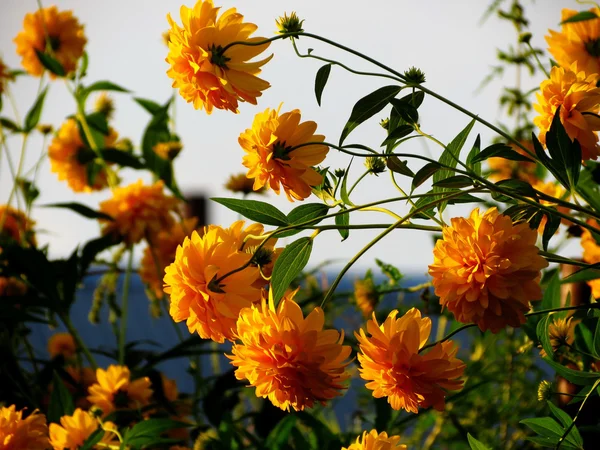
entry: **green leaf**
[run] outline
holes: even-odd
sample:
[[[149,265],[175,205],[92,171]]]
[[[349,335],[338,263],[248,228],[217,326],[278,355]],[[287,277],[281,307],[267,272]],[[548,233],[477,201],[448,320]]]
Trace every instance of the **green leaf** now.
[[[354,206],[355,206],[352,202],[349,197],[347,186],[347,182],[350,170],[351,165],[353,161],[353,158],[352,158],[345,172],[344,171],[344,176],[341,182],[340,193],[340,197],[342,201],[343,201],[345,205]]]
[[[557,362],[554,361],[549,358],[543,358],[547,363],[556,370],[557,374],[574,384],[581,385],[585,385],[594,384],[600,377],[600,372],[586,372],[573,370],[566,367]]]
[[[335,224],[339,226],[348,226],[350,223],[350,213],[344,213],[346,214],[342,214],[335,216]],[[338,231],[342,238],[342,241],[346,240],[349,236],[350,229],[346,228],[347,229],[338,229]],[[342,206],[341,205],[341,210],[345,210],[346,209]]]
[[[123,167],[127,167],[135,169],[144,169],[145,167],[143,163],[139,158],[132,154],[125,151],[120,150],[112,148],[105,148],[100,151],[103,158],[106,162],[110,162],[115,163]]]
[[[275,450],[287,450],[291,431],[296,427],[297,417],[293,415],[288,415],[281,420],[270,432],[265,441],[265,448]]]
[[[48,87],[46,87],[38,96],[35,102],[25,117],[24,126],[24,132],[27,133],[35,128],[39,122],[46,94],[47,94]]]
[[[544,291],[540,308],[543,310],[549,309],[553,309],[557,308],[561,306],[561,290],[559,276],[557,271],[552,277],[548,283]]]
[[[565,430],[574,422],[571,418],[567,413],[556,406],[550,401],[546,401],[552,413],[562,424]],[[583,449],[583,440],[578,429],[574,424],[569,433],[565,438],[565,442],[571,442],[578,448]]]
[[[53,388],[50,399],[50,403],[48,409],[48,421],[52,423],[59,423],[62,416],[67,415],[72,415],[75,409],[73,400],[68,390],[61,379],[56,372],[54,372],[53,381]]]
[[[580,143],[576,140],[572,142],[563,125],[560,118],[560,111],[561,107],[558,107],[549,130],[546,135],[546,144],[548,151],[556,166],[564,169],[568,179],[569,183],[568,189],[577,185],[582,164],[581,163],[582,157]]]
[[[566,277],[561,281],[561,284],[574,283],[588,281],[600,278],[600,263],[596,263],[591,267],[581,269]]]
[[[82,57],[80,61],[78,72],[78,76],[80,79],[85,77],[87,75],[87,71],[89,63],[89,58],[88,54],[84,50]]]
[[[39,189],[30,181],[24,178],[17,178],[17,185],[21,192],[27,206],[30,207],[33,203],[40,193]]]
[[[266,225],[281,226],[288,226],[289,224],[286,215],[275,207],[268,203],[260,201],[224,198],[212,198],[210,199],[236,212],[249,219]]]
[[[404,101],[401,99],[393,99],[389,101],[393,106],[404,123],[409,124],[414,124],[418,123],[418,119],[419,117],[417,109],[410,101]],[[403,98],[406,99],[406,97]]]
[[[4,117],[0,117],[0,125],[5,129],[14,132],[19,132],[21,131],[18,125],[16,125],[13,121],[9,119]]]
[[[414,127],[409,125],[400,125],[393,130],[389,133],[387,138],[382,142],[381,146],[393,145],[397,140],[402,138],[408,135],[414,131]]]
[[[481,442],[475,438],[469,433],[467,435],[469,444],[471,449],[472,450],[491,450],[486,446]]]
[[[89,267],[99,253],[117,244],[121,243],[121,239],[112,234],[107,234],[107,235],[88,241],[84,246],[81,253],[80,262],[80,266],[79,270],[82,277],[85,275]]]
[[[588,161],[584,167],[583,167],[577,187],[577,193],[582,196],[587,203],[597,212],[600,213],[600,192],[598,184],[594,180],[594,170],[599,170],[600,166],[590,161]]]
[[[542,240],[543,250],[547,251],[549,243],[551,239],[555,234],[559,227],[561,223],[561,217],[555,214],[544,212],[545,217],[547,218],[545,226],[543,231]],[[555,208],[549,207],[550,209],[555,211]]]
[[[560,438],[564,431],[562,427],[553,419],[549,417],[542,417],[538,418],[533,418],[521,420],[520,423],[525,425],[531,429],[539,435],[546,437],[556,437]]]
[[[420,169],[418,171],[415,175],[413,179],[412,186],[413,191],[422,184],[428,179],[436,173],[441,170],[441,166],[436,163],[431,162],[426,164]],[[429,200],[433,201],[433,197]]]
[[[467,176],[461,175],[456,175],[458,176],[453,176],[445,179],[433,184],[433,186],[448,188],[461,188],[473,185],[472,179]]]
[[[104,81],[98,81],[94,83],[83,89],[83,94],[86,98],[91,93],[97,91],[113,91],[127,93],[132,92],[110,81],[102,80]]]
[[[554,352],[552,346],[550,342],[549,331],[549,325],[552,314],[548,314],[539,321],[536,328],[536,335],[544,350],[549,357],[553,357],[552,356]]]
[[[406,160],[404,161],[400,160],[397,156],[391,156],[386,158],[386,164],[389,169],[394,172],[403,175],[410,177],[414,177],[416,175],[412,171],[408,166]]]
[[[499,144],[494,144],[481,151],[477,156],[472,159],[472,163],[480,162],[492,157],[498,157],[510,160],[516,161],[535,162],[528,157],[521,154],[515,151],[509,146],[502,143],[497,143]]]
[[[60,77],[64,77],[66,75],[66,71],[60,62],[55,58],[49,54],[41,51],[37,49],[35,49],[36,54],[41,64],[48,70],[52,73]]]
[[[189,427],[192,426],[191,424],[169,419],[149,419],[137,423],[129,431],[124,438],[123,444],[127,446],[138,447],[138,448],[149,444],[157,445],[160,438],[160,434],[170,430]]]
[[[590,11],[581,11],[559,23],[562,25],[569,23],[592,20],[598,18],[598,17],[594,12]]]
[[[340,136],[339,145],[341,146],[348,135],[359,125],[380,111],[400,92],[401,88],[400,86],[391,85],[380,88],[364,97],[356,103],[348,120]]]
[[[539,141],[535,133],[532,133],[532,140],[534,148],[536,155],[544,167],[546,167],[554,176],[566,189],[570,190],[570,182],[564,167],[557,164],[554,160],[550,158]]]
[[[112,221],[115,220],[109,215],[95,210],[87,206],[80,203],[72,202],[65,203],[58,203],[42,205],[40,206],[46,207],[61,208],[68,209],[79,214],[84,217],[94,219],[100,219]]]
[[[143,108],[152,115],[159,113],[161,109],[161,105],[151,100],[140,98],[134,98],[134,101],[139,104]]]
[[[480,154],[481,142],[480,135],[478,134],[474,144],[466,159],[466,164],[477,176],[481,176],[481,163],[476,162],[472,161]]]
[[[91,450],[95,448],[96,444],[97,444],[101,441],[104,436],[105,432],[103,429],[99,428],[90,435],[84,442],[80,448],[79,446],[79,450]]]
[[[301,272],[308,262],[312,250],[313,240],[308,237],[304,237],[295,241],[286,247],[276,261],[273,269],[271,281],[271,288],[275,304],[276,305],[294,280]]]
[[[600,359],[600,319],[596,320],[596,325],[594,333],[593,344],[592,351],[594,355]]]
[[[515,179],[509,179],[496,182],[495,185],[509,191],[513,191],[513,192],[522,196],[528,197],[532,199],[537,201],[537,194],[531,185],[527,182],[523,180]],[[495,192],[491,194],[493,198],[500,198],[505,197],[503,193]],[[503,199],[498,201],[504,201]]]
[[[315,93],[318,105],[321,106],[321,99],[323,90],[328,80],[331,70],[332,64],[326,64],[319,69],[316,75],[315,84]]]
[[[291,225],[298,225],[313,220],[313,225],[319,223],[322,219],[323,216],[327,215],[330,206],[320,203],[310,203],[301,205],[293,209],[287,216],[287,222]],[[300,229],[286,231],[281,233],[277,233],[278,238],[286,237],[294,235],[300,232]],[[314,219],[321,218],[318,220],[314,220]]]
[[[378,259],[374,259],[377,265],[385,276],[389,277],[389,284],[394,285],[399,285],[403,277],[403,275],[398,268],[390,264],[388,264]]]
[[[108,136],[110,132],[108,121],[106,115],[100,112],[95,112],[85,116],[87,124],[93,129],[98,131],[104,136]],[[104,139],[102,136],[98,142],[96,140],[97,148],[101,148],[104,147]]]

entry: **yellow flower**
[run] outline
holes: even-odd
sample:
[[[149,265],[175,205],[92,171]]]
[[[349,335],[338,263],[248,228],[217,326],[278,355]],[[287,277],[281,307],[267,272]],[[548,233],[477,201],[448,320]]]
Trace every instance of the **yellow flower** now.
[[[576,62],[581,70],[588,75],[596,74],[600,73],[600,19],[595,19],[563,24],[560,32],[549,30],[550,35],[545,38],[549,46],[548,50],[560,66],[567,69]],[[561,23],[578,13],[576,11],[563,8],[562,12]],[[597,16],[600,16],[600,10],[596,8],[589,10]]]
[[[356,280],[354,283],[354,295],[356,302],[356,304],[363,314],[364,317],[369,317],[378,303],[380,296],[369,273],[363,280]]]
[[[46,450],[49,444],[48,439],[48,430],[45,416],[35,411],[26,418],[22,417],[24,410],[16,411],[15,404],[8,407],[0,407],[0,450]]]
[[[556,111],[560,107],[560,119],[569,137],[573,140],[577,139],[581,146],[582,160],[596,159],[600,153],[600,148],[596,131],[600,129],[600,121],[597,117],[600,101],[600,88],[596,88],[597,74],[588,74],[582,71],[578,71],[577,62],[568,68],[552,67],[549,80],[542,81],[540,87],[541,92],[537,93],[537,99],[538,103],[534,104],[534,109],[541,114],[532,120],[540,130],[539,140],[544,145],[546,141],[546,134],[549,130]]]
[[[27,285],[18,279],[14,277],[4,277],[0,276],[0,297],[13,297],[24,296],[27,292]]]
[[[392,310],[383,324],[379,325],[375,316],[367,322],[367,332],[372,336],[368,337],[362,328],[359,333],[354,332],[361,350],[358,354],[360,376],[367,381],[366,387],[372,390],[375,398],[387,397],[389,403],[394,410],[404,409],[409,412],[418,413],[419,407],[432,407],[439,411],[445,408],[445,398],[447,391],[460,390],[464,382],[460,380],[466,365],[456,357],[457,348],[451,340],[439,343],[424,353],[418,353],[425,345],[431,332],[431,319],[422,317],[419,310],[412,308],[403,316],[397,319],[398,311]]]
[[[165,268],[172,263],[175,258],[177,248],[192,231],[197,230],[197,225],[198,219],[194,217],[186,219],[182,222],[175,222],[171,228],[160,231],[151,241],[145,249],[141,260],[139,273],[142,280],[150,289],[152,294],[159,299],[163,299],[163,277],[165,272]]]
[[[179,206],[179,202],[175,197],[164,195],[164,182],[158,181],[147,187],[141,180],[125,187],[118,187],[114,189],[112,198],[100,203],[100,211],[112,217],[113,221],[101,219],[103,235],[112,234],[122,237],[129,246],[139,242],[144,238],[151,240],[161,231],[173,227],[174,219],[171,213],[176,212]]]
[[[69,360],[73,358],[76,354],[77,348],[76,344],[71,334],[64,332],[56,333],[51,336],[48,342],[48,353],[52,359],[58,355],[62,355],[65,360]]]
[[[34,76],[41,76],[45,69],[39,60],[36,51],[44,52],[46,48],[46,34],[48,37],[49,45],[52,50],[52,54],[61,64],[67,74],[75,70],[78,60],[83,54],[87,40],[84,34],[83,27],[73,15],[71,11],[59,11],[54,5],[26,15],[23,22],[23,29],[14,40],[17,47],[17,52],[22,58],[22,66],[30,74]],[[55,74],[50,74],[51,78],[55,78]]]
[[[103,168],[97,173],[94,179],[93,185],[90,186],[87,170],[89,164],[98,164],[95,160],[95,152],[85,144],[81,138],[77,122],[73,119],[68,119],[63,124],[49,146],[48,151],[52,172],[56,173],[60,181],[66,181],[71,189],[75,192],[91,192],[95,190],[103,190],[107,185],[107,177],[106,170]],[[118,135],[115,131],[111,129],[109,135],[104,137],[105,148],[113,147],[117,139]]]
[[[224,187],[230,191],[236,193],[241,193],[245,195],[254,192],[257,194],[264,194],[266,190],[264,186],[255,191],[253,190],[254,181],[246,176],[247,175],[243,173],[239,173],[241,174],[231,175],[228,180]]]
[[[281,34],[291,33],[298,32],[303,32],[302,27],[304,20],[300,20],[295,11],[288,16],[287,12],[276,20],[276,24],[278,29],[277,32]]]
[[[50,444],[54,450],[78,450],[83,444],[99,427],[99,421],[83,409],[77,408],[71,416],[63,416],[60,420],[60,424],[53,423],[49,425]],[[115,440],[115,435],[110,432],[105,432],[103,437],[100,442],[103,444],[108,444]],[[117,428],[110,422],[104,422],[104,430]],[[106,446],[95,445],[94,449],[106,448]]]
[[[262,225],[255,224],[242,231],[244,221],[237,221],[228,230],[212,225],[205,228],[204,236],[195,231],[177,248],[175,259],[165,270],[164,283],[164,291],[170,295],[170,314],[176,322],[185,320],[191,334],[196,332],[204,339],[211,339],[219,343],[234,339],[235,326],[240,310],[260,300],[260,289],[254,285],[260,278],[259,268],[251,264],[243,269],[238,270],[252,259],[253,255],[243,250],[243,234],[248,234],[249,230],[262,233]],[[217,279],[231,272],[233,273],[217,283]]]
[[[343,447],[342,450],[407,450],[407,445],[398,443],[402,437],[396,435],[390,436],[385,432],[379,433],[374,429],[369,432],[364,431],[362,436],[357,437],[356,442],[347,447]]]
[[[101,409],[104,416],[117,409],[137,409],[147,405],[152,395],[149,378],[145,377],[132,381],[130,378],[130,371],[126,366],[110,365],[107,370],[97,369],[96,374],[97,382],[88,388],[89,394],[87,398],[93,405]]]
[[[577,323],[572,321],[572,316],[567,318],[558,318],[553,320],[548,329],[550,341],[552,347],[554,351],[564,346],[569,346],[574,342],[575,334],[574,334]]]
[[[589,230],[584,228],[582,233],[580,242],[583,249],[583,260],[589,264],[595,264],[600,262],[600,247]],[[595,298],[600,298],[600,279],[595,279],[587,281],[592,291],[592,296]],[[594,220],[589,220],[588,224],[600,229],[600,224]]]
[[[246,153],[243,159],[243,165],[249,169],[247,174],[248,178],[254,179],[254,191],[267,186],[279,194],[281,186],[290,201],[305,199],[311,195],[311,187],[319,185],[324,178],[312,167],[324,161],[329,149],[326,145],[319,144],[309,145],[292,150],[293,147],[310,142],[324,142],[324,135],[315,135],[317,124],[312,121],[300,123],[301,115],[298,109],[280,115],[281,106],[276,110],[268,109],[256,115],[251,128],[242,133],[238,139],[239,143]]]
[[[517,327],[526,321],[524,315],[530,308],[529,302],[541,299],[541,290],[539,284],[540,270],[548,266],[547,261],[539,255],[536,245],[537,234],[527,223],[513,224],[510,217],[499,214],[496,208],[492,208],[482,215],[477,207],[468,218],[452,218],[451,226],[443,227],[443,238],[437,241],[434,250],[434,264],[429,266],[429,273],[432,277],[436,295],[440,297],[441,307],[447,307],[454,315],[457,320],[464,323],[476,323],[482,331],[490,329],[494,334],[507,326]]]
[[[104,115],[107,119],[111,118],[115,108],[113,100],[107,93],[103,92],[96,97],[94,107],[95,111],[100,113]]]
[[[1,57],[0,59],[0,95],[4,92],[6,83],[13,80],[14,79],[13,75],[12,77],[8,68],[4,63]]]
[[[538,181],[536,173],[536,163],[524,161],[516,161],[510,160],[500,157],[493,157],[488,159],[488,162],[491,173],[489,177],[494,182],[510,179],[519,179],[532,184]],[[529,157],[523,149],[515,145],[511,145],[512,149],[518,153]],[[534,151],[532,141],[523,141],[521,142],[528,150]]]
[[[176,156],[180,153],[183,148],[181,142],[177,141],[170,141],[168,142],[161,142],[157,144],[153,147],[153,151],[161,158],[167,160],[174,160]]]
[[[211,448],[211,441],[217,441],[219,437],[217,431],[211,428],[198,434],[198,436],[195,440],[193,450],[207,450]]]
[[[27,244],[32,246],[36,245],[35,233],[33,229],[35,222],[27,218],[27,216],[21,211],[13,208],[8,205],[0,205],[0,236],[4,238],[8,238],[13,240],[20,244]]]
[[[316,401],[324,406],[326,401],[340,395],[342,390],[347,388],[343,383],[350,377],[345,367],[350,363],[347,359],[351,352],[351,347],[343,345],[344,334],[333,329],[323,330],[324,322],[324,314],[321,308],[315,308],[305,319],[299,305],[292,299],[297,291],[287,293],[276,309],[271,294],[268,303],[264,297],[261,303],[242,310],[237,323],[236,334],[241,343],[233,343],[232,355],[226,355],[236,368],[235,375],[238,380],[247,379],[252,386],[256,387],[256,396],[270,399],[275,406],[288,411],[292,408],[297,411],[312,407]]]
[[[227,45],[236,41],[255,43],[266,39],[261,37],[249,38],[257,28],[255,24],[243,22],[243,16],[232,7],[217,17],[220,8],[213,6],[212,0],[198,0],[193,8],[182,6],[180,12],[183,29],[168,14],[168,20],[171,27],[169,38],[169,52],[166,60],[170,65],[167,75],[174,80],[172,86],[179,89],[181,96],[188,102],[193,102],[195,109],[205,109],[209,115],[214,108],[238,112],[238,100],[256,104],[257,99],[270,84],[256,76],[261,72],[260,68],[270,60],[272,56],[259,61],[248,62],[269,47],[269,43],[254,46],[236,45],[224,50]]]

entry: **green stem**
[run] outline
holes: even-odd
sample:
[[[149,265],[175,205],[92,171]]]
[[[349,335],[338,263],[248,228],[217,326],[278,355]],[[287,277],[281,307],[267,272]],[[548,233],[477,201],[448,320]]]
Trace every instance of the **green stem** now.
[[[71,321],[69,316],[62,314],[58,315],[67,329],[74,339],[78,347],[82,350],[92,369],[95,370],[99,367],[98,366],[92,354],[87,347],[76,329]]]
[[[126,332],[127,330],[128,306],[128,298],[130,281],[133,262],[133,245],[129,249],[129,254],[127,266],[124,279],[121,307],[120,328],[118,347],[119,355],[119,364],[124,365],[125,361]]]
[[[12,187],[7,201],[7,204],[9,207],[16,193],[18,186],[18,180],[20,177],[23,169],[25,158],[26,149],[26,145],[29,135],[29,133],[23,135],[22,145],[18,165],[16,175],[15,182]],[[2,216],[4,217],[0,217],[0,229],[2,229],[4,225],[6,219],[6,215]],[[16,202],[19,202],[18,197]]]
[[[319,229],[323,231],[329,230],[350,229],[384,229],[389,227],[393,224],[359,224],[355,225],[331,225],[309,226],[299,227],[302,229]],[[441,232],[443,228],[439,227],[414,224],[402,224],[397,226],[394,228],[401,229],[411,229],[435,232]]]
[[[600,379],[598,379],[593,385],[589,392],[587,393],[582,402],[575,416],[572,421],[563,434],[557,443],[555,449],[559,449],[566,438],[575,425],[576,422],[583,408],[589,397],[593,394],[600,383]]]
[[[348,198],[355,188],[359,183],[363,179],[370,173],[370,170],[368,170],[362,174],[355,182],[347,193],[348,196]]]
[[[546,69],[541,62],[535,50],[532,46],[530,42],[526,42],[527,45],[531,51],[541,71],[545,74],[546,78],[550,79],[550,75]]]

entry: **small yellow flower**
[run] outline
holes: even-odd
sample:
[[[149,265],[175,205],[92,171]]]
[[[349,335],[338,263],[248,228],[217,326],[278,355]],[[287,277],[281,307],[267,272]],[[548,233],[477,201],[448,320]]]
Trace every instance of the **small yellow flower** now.
[[[53,126],[50,124],[38,124],[36,128],[38,131],[44,135],[47,135],[53,132],[54,130]]]
[[[386,171],[386,163],[384,159],[380,157],[367,157],[365,160],[365,166],[370,173],[377,175]]]
[[[210,449],[210,441],[218,441],[218,434],[216,430],[212,428],[208,429],[208,430],[201,432],[195,440],[193,450],[206,450]]]
[[[180,141],[171,141],[167,142],[161,142],[157,144],[153,147],[153,151],[161,158],[167,160],[174,160],[176,156],[180,153],[183,147]]]
[[[164,182],[158,181],[147,187],[141,180],[135,183],[114,189],[112,198],[100,203],[100,211],[112,217],[112,221],[101,219],[103,235],[112,234],[119,236],[129,245],[140,242],[144,238],[151,240],[161,231],[170,228],[174,222],[173,212],[177,211],[180,203],[175,197],[164,195]]]
[[[540,129],[539,140],[544,145],[546,141],[546,134],[549,130],[556,111],[560,106],[560,120],[571,140],[577,139],[581,147],[583,160],[596,159],[600,153],[600,148],[596,131],[600,129],[600,120],[596,117],[600,110],[600,88],[596,87],[597,74],[591,74],[580,70],[576,62],[568,68],[552,67],[549,80],[542,81],[540,87],[541,92],[537,93],[537,102],[533,107],[540,115],[534,118],[533,122]]]
[[[324,321],[324,314],[321,308],[315,308],[305,319],[300,307],[293,299],[296,291],[286,294],[276,309],[270,293],[268,302],[263,298],[261,303],[242,310],[237,323],[236,334],[241,343],[233,343],[232,355],[226,355],[236,368],[235,375],[238,380],[247,379],[252,386],[256,387],[256,396],[270,399],[275,406],[288,411],[292,408],[297,411],[312,407],[316,403],[324,404],[328,400],[340,395],[342,390],[348,388],[343,384],[349,377],[346,367],[349,363],[348,359],[352,348],[343,345],[344,334],[332,329],[323,331]]]
[[[36,245],[35,233],[33,229],[35,222],[27,218],[27,216],[21,211],[13,208],[8,205],[0,205],[0,236],[4,238],[8,238],[13,240],[22,245],[27,244],[32,246]]]
[[[324,178],[312,167],[321,163],[327,155],[329,148],[319,143],[324,141],[325,137],[321,135],[315,135],[317,124],[312,121],[300,123],[301,115],[298,109],[280,115],[281,106],[276,110],[268,109],[256,115],[251,128],[242,133],[238,139],[239,143],[246,153],[243,159],[243,165],[249,169],[247,174],[248,178],[254,179],[253,189],[258,190],[264,187],[268,187],[279,194],[281,187],[290,201],[303,200],[311,195],[311,188],[320,184]],[[315,144],[293,149],[295,146],[315,141]]]
[[[546,380],[542,380],[544,381],[541,381],[538,387],[537,395],[538,401],[543,402],[551,399],[553,394],[553,384]]]
[[[95,100],[94,107],[95,111],[100,113],[104,115],[108,119],[110,119],[115,110],[114,101],[107,93],[103,92],[97,96]]]
[[[166,74],[174,80],[172,86],[180,91],[181,96],[188,102],[192,102],[195,109],[205,109],[209,115],[214,108],[223,109],[238,113],[238,101],[245,101],[253,104],[257,104],[257,99],[270,84],[256,76],[261,72],[260,68],[271,59],[272,55],[260,61],[249,62],[269,47],[269,43],[254,46],[238,45],[225,49],[228,44],[237,41],[255,43],[266,39],[261,37],[250,37],[258,27],[251,23],[243,22],[244,17],[233,8],[227,10],[218,17],[219,8],[213,6],[212,0],[198,0],[193,8],[182,6],[180,11],[183,29],[168,15],[168,20],[170,25],[167,62],[171,65]]]
[[[87,398],[91,404],[101,409],[104,416],[109,415],[114,410],[123,408],[132,409],[137,409],[147,405],[152,395],[149,378],[145,377],[135,380],[130,380],[130,372],[128,368],[124,366],[110,365],[107,370],[97,369],[96,374],[97,382],[89,388],[89,394]]]
[[[46,36],[48,36],[49,45],[53,55],[61,64],[67,74],[74,71],[78,60],[83,54],[87,40],[84,34],[83,27],[73,15],[71,11],[59,11],[56,6],[51,6],[26,15],[23,22],[23,29],[14,40],[17,47],[17,52],[22,58],[22,66],[30,74],[34,76],[41,76],[45,69],[39,60],[36,51],[45,52],[47,47]],[[50,74],[51,78],[55,78],[55,74]]]
[[[281,34],[291,33],[302,32],[304,31],[302,27],[304,20],[300,20],[295,11],[288,16],[287,12],[276,20],[276,24],[278,28],[278,33]]]
[[[83,444],[99,427],[99,421],[83,409],[77,408],[71,416],[63,416],[60,420],[60,424],[53,423],[49,425],[50,444],[54,450],[78,450]],[[103,437],[100,442],[107,445],[112,444],[119,444],[111,441],[116,441],[116,436],[110,432],[105,432]],[[116,426],[110,422],[104,422],[103,427],[105,430],[116,429]],[[103,446],[96,446],[93,448],[108,448]]]
[[[76,354],[77,348],[76,344],[71,334],[64,332],[56,333],[51,336],[48,342],[48,352],[51,358],[53,358],[59,355],[63,356],[65,360],[69,360],[73,358]]]
[[[370,317],[379,301],[380,296],[373,281],[372,277],[369,272],[364,279],[354,281],[354,297],[356,301],[356,304],[363,314],[364,317]]]
[[[253,190],[254,181],[246,176],[247,175],[243,173],[239,173],[241,174],[231,175],[228,180],[224,187],[230,191],[236,193],[241,193],[245,195],[252,193],[260,194],[264,194],[266,192],[266,188],[264,186],[255,191]]]
[[[554,351],[555,351],[562,347],[572,345],[575,339],[575,328],[578,322],[573,322],[573,317],[554,319],[548,328],[550,343]]]
[[[46,450],[49,444],[48,435],[48,429],[45,416],[35,411],[23,420],[23,414],[24,410],[17,411],[15,405],[7,407],[0,407],[0,450]]]
[[[369,432],[364,431],[362,436],[357,437],[356,442],[347,447],[343,447],[342,450],[407,450],[407,445],[399,443],[401,437],[396,435],[390,436],[385,432],[379,433],[374,429]]]

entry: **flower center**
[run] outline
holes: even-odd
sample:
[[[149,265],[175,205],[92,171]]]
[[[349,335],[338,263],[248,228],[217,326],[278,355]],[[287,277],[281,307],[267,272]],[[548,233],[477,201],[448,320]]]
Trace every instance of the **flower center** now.
[[[118,408],[126,408],[129,404],[129,397],[127,391],[122,390],[120,389],[114,394],[113,401],[117,409]]]
[[[226,63],[232,58],[229,58],[224,55],[224,51],[222,46],[215,46],[214,44],[208,49],[211,53],[211,57],[210,59],[211,63],[223,68],[228,69]]]
[[[273,144],[273,155],[274,159],[287,160],[285,161],[290,160],[289,154],[292,148],[293,147],[289,146],[286,147],[285,142],[281,143],[282,142],[278,141]]]
[[[587,41],[585,44],[585,48],[588,53],[592,56],[596,57],[600,57],[600,39],[595,39],[593,40]]]
[[[48,41],[53,52],[55,52],[59,50],[61,46],[61,42],[58,36],[49,36],[48,39]]]

